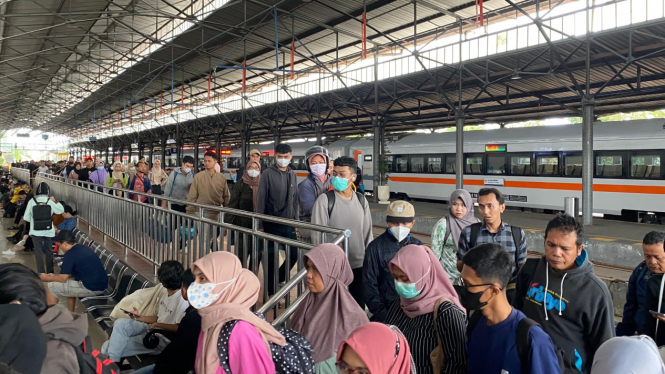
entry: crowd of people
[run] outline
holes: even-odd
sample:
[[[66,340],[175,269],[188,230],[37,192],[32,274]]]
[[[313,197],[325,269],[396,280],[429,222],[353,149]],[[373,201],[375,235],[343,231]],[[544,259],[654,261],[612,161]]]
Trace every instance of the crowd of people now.
[[[644,262],[637,265],[630,278],[622,322],[615,326],[613,300],[606,284],[593,273],[594,266],[585,247],[584,227],[578,219],[564,214],[555,215],[544,230],[542,248],[528,248],[544,255],[528,259],[525,230],[502,220],[506,200],[498,188],[480,188],[475,205],[470,192],[456,189],[448,199],[449,213],[435,224],[430,248],[411,234],[417,216],[413,205],[406,201],[394,201],[386,208],[386,230],[375,238],[369,203],[357,185],[358,169],[355,159],[342,156],[333,161],[324,146],[311,147],[306,156],[308,175],[300,184],[291,166],[292,152],[287,143],[275,147],[275,164],[264,169],[260,152],[253,150],[231,191],[218,169],[214,152],[204,154],[204,171],[194,172],[194,159],[184,156],[181,166],[168,175],[140,160],[132,176],[117,165],[104,177],[106,185],[127,185],[130,191],[155,192],[154,185],[163,186],[163,195],[198,204],[227,207],[352,231],[347,253],[324,236],[310,232],[299,232],[291,225],[259,220],[261,231],[315,245],[299,259],[297,249],[270,245],[261,251],[285,250],[285,260],[275,275],[276,264],[269,264],[267,291],[271,296],[297,261],[306,264],[308,292],[290,318],[289,329],[275,328],[260,314],[253,313],[262,287],[248,260],[249,252],[239,247],[238,256],[224,251],[208,253],[187,269],[175,261],[164,261],[159,270],[158,302],[152,314],[140,309],[136,301],[114,325],[113,333],[100,352],[118,363],[135,354],[158,354],[155,364],[139,369],[135,373],[259,374],[276,372],[401,374],[420,373],[665,374],[658,347],[665,344],[665,306],[662,302],[665,286],[665,233],[653,231],[643,239]],[[57,232],[30,231],[30,238],[42,249],[53,239],[66,254],[58,276],[38,266],[39,275],[17,264],[0,265],[0,304],[26,304],[47,333],[49,323],[69,324],[74,337],[81,340],[82,319],[56,306],[59,297],[70,300],[99,293],[104,280],[92,249],[75,243],[72,232],[64,227]],[[6,360],[0,339],[0,361],[25,373],[55,373],[15,355]],[[48,197],[48,186],[39,185],[34,200],[66,215],[67,206]],[[68,356],[53,357],[64,349],[47,335],[43,363]],[[144,336],[156,329],[172,332],[154,348],[145,347]],[[189,213],[198,212],[198,206],[161,201],[162,208]],[[225,222],[251,228],[252,221],[228,214]],[[0,322],[11,319],[11,310],[0,310]],[[9,194],[28,193],[20,183]],[[218,219],[217,212],[205,210],[205,218]],[[24,213],[23,219],[30,224],[35,216]],[[34,321],[25,321],[27,329],[34,328]]]

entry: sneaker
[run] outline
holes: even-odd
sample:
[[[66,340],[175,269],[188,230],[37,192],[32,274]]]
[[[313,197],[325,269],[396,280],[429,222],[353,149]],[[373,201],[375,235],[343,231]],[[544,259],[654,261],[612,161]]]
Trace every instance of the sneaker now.
[[[2,255],[6,255],[8,256],[15,255],[16,253],[10,249],[7,250],[3,252],[2,251]]]

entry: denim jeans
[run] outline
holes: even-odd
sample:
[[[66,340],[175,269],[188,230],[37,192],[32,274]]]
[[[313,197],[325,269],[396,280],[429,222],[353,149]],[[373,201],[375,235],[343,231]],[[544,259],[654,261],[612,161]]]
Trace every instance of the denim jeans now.
[[[154,370],[155,366],[154,364],[152,365],[146,366],[142,368],[136,370],[131,373],[133,374],[152,374]]]
[[[37,270],[38,273],[46,273],[50,274],[54,273],[53,258],[53,254],[51,246],[52,240],[54,238],[48,237],[34,236],[30,235],[34,246],[34,250]],[[46,268],[44,265],[44,260],[42,257],[42,253],[45,258],[45,262]]]
[[[113,361],[118,362],[124,357],[143,354],[159,354],[162,349],[149,349],[144,347],[143,343],[143,339],[148,331],[149,325],[145,323],[124,318],[115,321],[112,333],[110,339],[102,345],[101,352],[109,356]]]

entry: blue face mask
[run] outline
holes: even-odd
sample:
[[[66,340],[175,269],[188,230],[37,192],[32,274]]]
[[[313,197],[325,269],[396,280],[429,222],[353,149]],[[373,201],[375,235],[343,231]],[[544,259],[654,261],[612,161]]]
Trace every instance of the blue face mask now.
[[[104,170],[104,167],[103,166],[99,166],[98,168],[97,166],[97,170]]]
[[[410,299],[415,297],[419,295],[422,290],[417,290],[415,283],[403,283],[395,280],[395,289],[397,294],[401,297],[406,299]]]
[[[333,177],[331,180],[331,183],[335,191],[341,191],[339,192],[346,190],[348,186],[348,183],[349,179],[337,177]]]

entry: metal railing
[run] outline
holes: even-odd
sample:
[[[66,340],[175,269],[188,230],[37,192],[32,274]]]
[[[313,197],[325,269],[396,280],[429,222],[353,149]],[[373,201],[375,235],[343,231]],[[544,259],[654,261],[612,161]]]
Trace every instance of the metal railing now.
[[[17,179],[21,181],[29,183],[30,181],[30,173],[28,169],[25,169],[14,167],[10,169],[10,174],[16,178]]]
[[[39,173],[35,179],[35,184],[45,182],[49,183],[51,194],[59,201],[63,201],[78,211],[77,217],[104,234],[104,245],[108,236],[125,246],[125,258],[129,249],[152,263],[156,274],[157,267],[165,260],[178,260],[187,268],[196,260],[214,251],[224,250],[236,254],[244,266],[253,272],[263,280],[263,305],[259,312],[266,313],[273,309],[274,323],[283,324],[308,292],[305,282],[306,271],[302,257],[306,250],[313,248],[312,244],[259,231],[260,221],[292,227],[298,230],[307,230],[320,237],[322,242],[328,241],[340,245],[348,254],[348,240],[352,231],[327,227],[234,209],[217,207],[123,189],[97,185],[86,182],[69,180],[59,176]],[[286,271],[283,277],[284,286],[279,287],[279,260],[280,249],[285,252],[283,264],[287,270],[297,265],[297,274],[291,278],[291,271]],[[160,199],[166,201],[168,206],[175,204],[185,205],[195,209],[194,215],[162,208],[158,203]],[[231,223],[229,216],[251,218],[251,228]],[[12,175],[21,180],[28,177],[27,170],[12,168]],[[289,255],[290,251],[297,251],[297,263],[292,263]],[[279,309],[282,302],[286,309],[280,314]],[[271,283],[275,294],[271,297],[270,287]],[[219,219],[210,219],[216,215]]]

